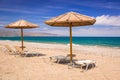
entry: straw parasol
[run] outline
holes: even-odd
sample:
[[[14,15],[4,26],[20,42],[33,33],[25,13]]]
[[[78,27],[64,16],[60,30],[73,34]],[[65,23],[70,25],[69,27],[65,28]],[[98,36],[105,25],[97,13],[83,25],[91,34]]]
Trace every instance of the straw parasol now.
[[[23,29],[36,28],[38,27],[38,25],[28,22],[24,20],[21,20],[14,22],[4,27],[6,28],[10,28],[21,29],[21,44],[22,46],[21,45],[22,51],[24,47],[23,44]]]
[[[55,26],[68,27],[70,28],[70,60],[72,63],[72,27],[81,26],[93,25],[96,21],[94,18],[84,15],[74,12],[70,12],[66,13],[57,17],[53,18],[49,20],[45,21],[45,23],[51,26]]]

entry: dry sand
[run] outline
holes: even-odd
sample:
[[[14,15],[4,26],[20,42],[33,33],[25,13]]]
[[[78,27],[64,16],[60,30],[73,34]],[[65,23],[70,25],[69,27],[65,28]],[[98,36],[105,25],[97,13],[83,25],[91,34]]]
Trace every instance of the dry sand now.
[[[4,45],[10,45],[14,50],[14,46],[19,45],[20,45],[20,42],[14,41],[0,41],[0,80],[120,80],[120,48],[101,47],[97,46],[77,46],[73,45],[73,53],[76,54],[75,60],[76,59],[88,59],[95,60],[97,65],[95,68],[87,70],[88,71],[81,72],[81,69],[77,68],[69,69],[68,68],[67,64],[59,64],[52,62],[49,61],[49,57],[51,56],[60,55],[65,55],[69,53],[69,45],[57,44],[53,44],[37,43],[25,42],[25,45],[30,52],[36,52],[40,54],[40,56],[28,57],[20,57],[18,54],[15,58],[15,55],[11,55],[7,52],[4,52],[3,47],[4,49]]]

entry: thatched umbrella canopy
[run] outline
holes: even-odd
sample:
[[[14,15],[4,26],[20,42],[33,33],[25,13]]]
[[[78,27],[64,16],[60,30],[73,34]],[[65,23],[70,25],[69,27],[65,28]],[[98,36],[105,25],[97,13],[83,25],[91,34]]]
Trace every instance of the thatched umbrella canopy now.
[[[45,22],[45,23],[51,26],[65,27],[69,27],[70,29],[70,60],[72,63],[72,27],[81,26],[93,25],[96,21],[94,18],[84,15],[74,12],[70,12],[66,13],[57,17],[50,19],[46,21]]]
[[[21,42],[22,45],[21,47],[23,51],[24,48],[23,43],[23,29],[36,28],[38,27],[38,25],[28,22],[24,20],[20,20],[18,21],[17,21],[7,25],[7,26],[4,27],[6,28],[10,28],[21,29],[21,38],[22,44]]]

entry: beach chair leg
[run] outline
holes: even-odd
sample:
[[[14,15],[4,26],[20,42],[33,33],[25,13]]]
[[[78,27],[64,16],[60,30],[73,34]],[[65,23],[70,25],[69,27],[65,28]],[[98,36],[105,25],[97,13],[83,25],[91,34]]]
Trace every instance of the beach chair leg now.
[[[37,53],[37,57],[39,57],[39,53]]]
[[[17,52],[13,52],[15,56],[15,58],[18,53]]]
[[[57,64],[58,63],[62,60],[57,60]]]
[[[92,68],[96,67],[95,66],[95,63],[92,63]]]
[[[50,63],[52,61],[52,57],[48,57],[50,58]]]
[[[37,54],[32,54],[32,58],[33,57]]]
[[[27,57],[28,53],[25,53],[25,57]]]
[[[38,57],[38,53],[34,53],[36,54],[34,55]]]
[[[86,64],[86,68],[85,71],[87,71],[89,66],[89,64]]]
[[[74,64],[72,63],[68,63],[68,69],[70,69],[74,67]]]
[[[83,66],[82,65],[80,66],[81,72],[84,72]]]

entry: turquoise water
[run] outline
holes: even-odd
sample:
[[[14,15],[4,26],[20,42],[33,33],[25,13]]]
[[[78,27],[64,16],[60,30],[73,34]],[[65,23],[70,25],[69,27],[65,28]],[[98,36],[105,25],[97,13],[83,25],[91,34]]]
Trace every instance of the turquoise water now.
[[[88,45],[93,46],[101,46],[116,47],[120,47],[120,37],[73,37],[73,44],[80,45],[87,45],[90,46]],[[69,37],[24,37],[24,41],[31,42],[46,43],[56,43],[65,44],[69,44]],[[22,39],[19,37],[0,37],[0,40],[10,40],[15,41],[19,41]]]

